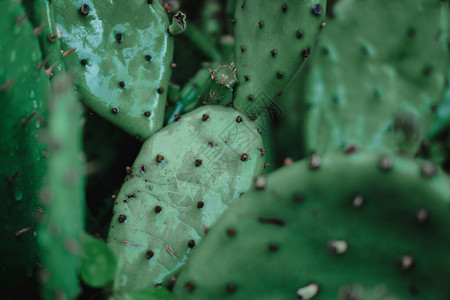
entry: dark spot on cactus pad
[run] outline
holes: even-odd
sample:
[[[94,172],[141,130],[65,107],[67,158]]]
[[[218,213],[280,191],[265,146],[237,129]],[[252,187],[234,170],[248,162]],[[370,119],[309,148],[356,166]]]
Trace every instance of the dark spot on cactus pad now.
[[[153,0],[147,0],[147,3],[151,5],[152,3],[153,5]]]
[[[301,31],[297,31],[296,33],[296,37],[299,39],[301,39],[303,37],[303,33]]]
[[[422,224],[428,221],[429,219],[429,215],[427,210],[425,209],[419,209],[421,210],[417,211],[416,216],[415,216],[418,223]]]
[[[323,14],[323,10],[320,4],[315,4],[312,9],[312,14],[315,16],[321,16]]]
[[[157,89],[157,91],[160,95],[161,94],[164,92],[164,88],[161,87]]]
[[[205,121],[206,121],[210,118],[209,117],[207,114],[203,114],[202,116],[202,120]]]
[[[284,78],[283,77],[283,74],[280,72],[277,73],[277,78],[280,79]]]
[[[196,161],[195,159],[195,166],[198,167],[202,165],[202,160],[201,159],[197,159]]]
[[[129,194],[128,193],[127,198],[136,198],[136,194],[135,193],[133,194]]]
[[[195,287],[194,283],[190,282],[186,283],[186,286],[185,286],[188,291],[192,291],[196,288]]]
[[[236,290],[236,285],[232,284],[228,284],[226,287],[226,291],[229,293],[234,293]]]
[[[176,63],[172,63],[171,66],[172,69],[175,69],[177,65]]]
[[[125,221],[127,218],[125,215],[121,214],[120,214],[118,218],[118,221],[121,223],[125,222]]]
[[[189,240],[188,242],[188,246],[189,248],[193,248],[195,245],[195,241],[193,240]]]
[[[240,159],[242,160],[240,161],[247,161],[248,157],[249,156],[245,153],[242,154]]]
[[[393,162],[391,158],[387,156],[383,156],[379,158],[378,165],[379,169],[383,171],[387,171],[391,170],[393,166]]]
[[[261,223],[271,225],[279,227],[281,227],[285,226],[285,222],[283,220],[276,218],[267,218],[261,217],[256,220]]]
[[[143,165],[142,164],[139,168],[139,170],[141,173],[142,174],[146,172],[147,170],[145,166]]]
[[[427,178],[431,178],[435,176],[437,173],[437,169],[435,165],[431,162],[427,161],[421,164],[421,175]]]
[[[164,160],[164,157],[162,155],[158,154],[156,156],[156,160],[159,164],[160,163]]]
[[[152,258],[154,256],[154,252],[151,250],[147,250],[146,255],[146,259],[148,259],[148,260]]]
[[[201,209],[202,208],[204,207],[204,202],[202,201],[198,201],[197,204],[197,208]]]
[[[262,129],[258,128],[257,130],[259,134],[262,134],[263,133]]]
[[[258,23],[260,30],[263,26],[263,22],[258,22]]]
[[[252,101],[253,100],[253,96],[251,94],[248,98],[249,101]]]
[[[310,56],[311,52],[309,48],[305,48],[302,53],[302,56],[305,60]]]
[[[273,58],[276,54],[277,53],[276,50],[271,50],[271,54]]]
[[[312,153],[309,158],[308,164],[310,169],[316,169],[320,168],[322,161],[321,157],[316,153]]]
[[[235,25],[236,24],[236,20],[235,19],[231,19],[230,22],[233,24],[231,25]]]
[[[123,39],[122,32],[121,34],[120,32],[116,34],[116,39],[119,44],[122,43]]]
[[[245,81],[248,81],[249,80],[249,76],[245,75],[244,76]]]
[[[147,117],[149,117],[151,113],[149,111],[145,111],[147,112],[144,112],[144,115]]]
[[[407,36],[410,38],[414,38],[416,33],[416,30],[413,28],[409,28],[407,32]]]
[[[119,84],[120,87],[123,88],[125,87],[125,82],[124,81],[120,81]]]
[[[243,120],[244,119],[240,116],[239,115],[236,119],[237,124],[238,123],[241,123]]]
[[[114,108],[111,110],[113,114],[117,114],[118,113],[118,109],[116,108]]]
[[[414,267],[415,263],[415,260],[413,256],[409,255],[405,255],[398,260],[398,265],[401,269],[405,271],[410,270]]]
[[[334,254],[336,254],[340,255],[345,253],[348,249],[348,244],[346,241],[340,240],[332,240],[334,241],[329,241],[327,244],[327,249]]]
[[[175,114],[174,117],[174,121],[176,122],[180,120],[182,118],[177,114]]]
[[[425,76],[429,76],[430,75],[432,70],[431,66],[426,66],[423,71],[423,73]]]
[[[352,199],[351,203],[353,207],[358,208],[359,208],[364,205],[364,199],[361,195],[357,195]]]
[[[81,4],[80,11],[81,15],[86,16],[89,14],[89,10],[90,10],[89,6],[87,4],[83,4],[82,6]]]
[[[271,243],[268,245],[268,249],[272,252],[276,252],[278,249],[278,245],[273,243]]]
[[[235,236],[236,232],[236,230],[232,228],[228,228],[226,232],[228,236],[233,237],[231,236]]]
[[[241,52],[244,52],[245,50],[245,46],[240,46]]]
[[[264,148],[260,148],[259,151],[260,155],[263,156],[265,156],[263,155],[267,152],[266,151]]]
[[[154,207],[156,208],[154,209],[155,213],[160,213],[162,211],[162,207],[158,205]]]
[[[86,66],[87,64],[87,60],[86,59],[82,59],[80,62],[82,66]]]
[[[146,55],[145,58],[147,61],[151,61],[152,60],[152,56],[150,55]]]
[[[352,145],[351,145],[347,147],[346,146],[345,152],[344,150],[345,154],[352,154],[357,152],[357,150],[356,146]]]
[[[285,13],[287,10],[287,6],[285,5],[284,4],[281,8],[283,13]]]

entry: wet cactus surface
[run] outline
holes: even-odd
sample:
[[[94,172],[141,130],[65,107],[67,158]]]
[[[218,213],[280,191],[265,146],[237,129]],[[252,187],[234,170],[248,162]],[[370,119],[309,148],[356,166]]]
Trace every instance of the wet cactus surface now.
[[[418,0],[411,3],[382,0],[213,0],[105,0],[4,0],[0,46],[0,130],[0,190],[2,197],[0,284],[4,299],[131,299],[339,299],[343,300],[450,299],[449,231],[450,183],[449,0]]]

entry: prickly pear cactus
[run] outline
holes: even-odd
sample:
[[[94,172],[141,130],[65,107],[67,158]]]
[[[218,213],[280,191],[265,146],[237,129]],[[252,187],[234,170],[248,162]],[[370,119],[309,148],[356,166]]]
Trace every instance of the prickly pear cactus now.
[[[214,226],[190,258],[177,281],[174,291],[175,299],[220,299],[224,298],[243,299],[337,299],[339,291],[343,288],[358,284],[369,289],[382,284],[399,299],[445,299],[449,297],[448,280],[450,276],[450,262],[446,257],[450,246],[448,208],[450,201],[450,179],[429,162],[419,162],[374,154],[361,153],[352,155],[333,155],[321,159],[316,153],[308,160],[286,167],[264,178],[259,176],[255,182],[255,190],[244,195],[237,205],[233,205]]]
[[[49,121],[46,139],[49,145],[49,150],[47,162],[47,169],[46,184],[41,193],[41,202],[43,213],[39,228],[39,239],[42,250],[42,260],[43,268],[41,272],[42,294],[44,299],[75,299],[80,291],[78,275],[81,247],[81,240],[84,227],[85,202],[84,187],[84,168],[82,147],[82,111],[81,104],[72,89],[73,84],[71,80],[62,77],[54,79],[52,100],[49,104]]]
[[[263,3],[257,0],[241,0],[237,2],[234,20],[234,27],[236,41],[235,48],[235,61],[239,85],[236,90],[234,105],[237,109],[248,114],[260,113],[265,110],[272,100],[279,96],[288,84],[299,71],[301,67],[310,55],[323,22],[325,13],[325,0],[314,0],[300,1],[292,0],[288,1],[284,0],[271,1]]]
[[[217,105],[201,107],[183,116],[160,131],[145,142],[115,202],[114,213],[108,237],[108,243],[119,258],[119,271],[114,283],[114,290],[131,290],[143,288],[158,283],[166,283],[184,263],[189,253],[205,234],[208,229],[230,204],[251,186],[253,178],[261,172],[264,162],[264,151],[260,134],[255,124],[234,109]]]
[[[36,225],[33,215],[40,214],[37,200],[45,169],[46,147],[40,144],[38,140],[40,129],[44,123],[47,94],[50,87],[48,79],[44,71],[40,66],[42,57],[39,47],[38,39],[33,35],[31,24],[19,2],[14,0],[5,1],[0,24],[2,31],[2,37],[0,41],[0,102],[2,106],[0,113],[0,133],[0,189],[1,195],[0,207],[3,212],[1,219],[1,233],[0,286],[2,291],[16,284],[24,284],[33,274],[39,259],[35,237]]]
[[[173,53],[173,38],[168,32],[169,22],[167,14],[158,1],[135,1],[121,0],[112,2],[104,1],[67,1],[53,1],[57,27],[62,31],[61,44],[64,51],[76,49],[73,53],[64,58],[67,69],[74,75],[76,87],[85,103],[97,113],[133,135],[144,139],[162,127]],[[174,23],[172,31],[178,28],[177,22]],[[182,25],[184,20],[180,15]]]
[[[425,136],[435,114],[435,107],[441,100],[447,68],[449,27],[449,6],[447,1],[439,1],[417,0],[407,11],[400,1],[367,1],[343,0],[338,2],[334,8],[334,19],[330,21],[320,40],[315,56],[311,62],[312,70],[306,91],[306,101],[311,107],[305,128],[309,149],[321,153],[329,152],[354,147],[361,149],[387,151],[413,155]]]

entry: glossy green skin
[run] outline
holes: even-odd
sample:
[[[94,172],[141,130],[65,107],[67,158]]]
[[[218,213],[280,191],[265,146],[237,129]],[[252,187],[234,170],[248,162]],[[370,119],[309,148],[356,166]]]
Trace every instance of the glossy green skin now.
[[[290,1],[282,0],[271,1],[263,5],[257,0],[239,0],[236,6],[235,18],[236,22],[234,27],[236,40],[235,49],[235,63],[239,85],[236,90],[234,105],[238,110],[248,114],[260,113],[266,110],[268,105],[280,94],[299,71],[305,61],[302,54],[306,47],[312,51],[325,14],[325,0]],[[323,11],[321,16],[315,16],[311,13],[314,4],[320,4]],[[296,37],[299,30],[303,34],[301,38]],[[276,51],[275,55],[270,54],[272,50]],[[258,25],[259,21],[263,24],[262,28]],[[253,100],[249,101],[249,96],[253,96]],[[281,8],[286,5],[286,12]],[[245,47],[244,52],[240,47]],[[248,76],[248,82],[244,76]]]
[[[307,102],[311,107],[305,128],[309,150],[324,153],[340,150],[354,144],[358,149],[375,150],[411,155],[416,152],[434,117],[433,106],[439,104],[443,92],[448,56],[447,46],[449,22],[449,7],[447,2],[439,1],[418,0],[409,10],[404,10],[404,4],[397,1],[368,1],[342,0],[335,5],[335,18],[331,20],[321,36],[315,57],[311,62],[312,70],[305,91]],[[431,67],[430,75],[425,75],[426,67]],[[401,126],[394,125],[401,119],[405,120]]]
[[[78,279],[79,257],[81,250],[81,237],[84,227],[85,202],[84,187],[84,161],[82,149],[82,123],[83,111],[79,100],[72,89],[73,83],[68,78],[60,77],[53,82],[53,93],[49,108],[48,132],[49,154],[47,161],[47,169],[46,184],[41,193],[41,205],[44,210],[39,226],[39,240],[42,251],[42,262],[43,268],[41,272],[42,295],[44,299],[76,299],[80,289],[80,284]]]
[[[42,178],[45,173],[45,157],[42,151],[46,150],[45,146],[41,145],[38,138],[46,113],[46,99],[50,85],[48,79],[43,71],[36,68],[36,63],[40,63],[42,56],[39,47],[39,41],[32,33],[32,26],[28,19],[24,20],[22,24],[16,24],[15,19],[23,16],[26,12],[17,1],[12,0],[5,3],[0,21],[2,31],[0,65],[0,100],[2,107],[0,114],[2,121],[0,125],[0,190],[1,194],[0,209],[4,212],[1,217],[0,236],[1,251],[0,268],[0,289],[11,288],[17,284],[25,284],[34,273],[39,257],[34,233],[36,229],[33,216],[39,214],[37,203],[39,190],[42,183]],[[33,229],[16,236],[16,232],[31,226]],[[23,122],[34,112],[36,113],[25,126]],[[14,78],[13,84],[7,90],[5,84]],[[18,169],[18,175],[12,180]],[[13,182],[9,184],[7,178]]]
[[[258,151],[263,147],[262,140],[255,124],[233,109],[218,105],[201,107],[181,117],[179,121],[170,124],[145,142],[133,166],[133,171],[126,179],[117,198],[108,238],[108,243],[119,258],[119,269],[113,286],[113,290],[132,290],[144,288],[157,283],[166,283],[183,265],[190,252],[188,242],[193,239],[197,244],[205,234],[204,229],[210,227],[215,221],[239,195],[250,188],[253,178],[263,170],[264,158]],[[150,260],[145,257],[148,250],[152,250],[155,254]],[[155,160],[158,153],[165,158],[160,164]],[[119,222],[119,215],[126,215],[126,222]],[[242,152],[249,156],[247,161],[241,160]],[[204,113],[210,117],[206,122],[201,119]],[[204,208],[198,208],[198,201],[204,201]],[[236,119],[239,115],[243,117],[243,121],[237,124]],[[159,214],[154,211],[158,204],[162,209]],[[194,165],[197,159],[203,160],[200,166]],[[170,254],[167,247],[172,248],[174,255]]]
[[[65,58],[67,70],[75,76],[75,84],[82,98],[90,108],[103,117],[135,136],[145,139],[162,127],[169,80],[170,76],[173,51],[173,37],[169,36],[166,29],[169,24],[167,14],[157,0],[150,5],[146,1],[126,0],[104,1],[66,1],[54,1],[56,22],[63,35],[61,39],[63,49],[77,48],[76,52],[71,54]],[[80,15],[80,6],[85,3],[89,5],[90,11],[87,16]],[[122,33],[122,43],[117,42],[116,33]],[[83,58],[87,60],[86,67],[80,63]],[[147,55],[151,55],[151,61],[146,60]],[[125,82],[125,87],[120,87],[120,82]],[[161,93],[157,93],[160,88],[165,90]],[[113,113],[112,109],[117,109],[117,113]],[[145,112],[151,112],[148,117]]]
[[[281,169],[269,175],[265,189],[248,192],[237,205],[232,206],[215,225],[190,258],[178,279],[174,291],[175,299],[296,299],[296,290],[311,283],[319,284],[320,290],[313,300],[336,299],[340,288],[357,284],[370,288],[381,285],[400,299],[414,299],[410,290],[418,290],[417,299],[447,299],[449,295],[450,260],[446,259],[450,245],[448,209],[450,202],[450,178],[441,172],[430,179],[421,175],[421,163],[393,157],[393,168],[387,171],[379,168],[379,154],[360,153],[353,155],[332,155],[324,158],[319,169],[310,169],[306,160]],[[333,240],[345,240],[348,244],[348,250],[340,255],[327,251],[327,243]],[[397,264],[398,259],[407,254],[412,254],[416,262],[413,269],[402,271]],[[419,209],[426,209],[429,215],[428,222],[420,223],[415,217]],[[259,218],[274,218],[284,222],[284,226],[276,226],[258,221]],[[364,204],[358,208],[351,204],[356,194],[364,197]],[[237,287],[234,293],[229,293],[225,287],[232,283]],[[188,291],[185,285],[190,282],[195,285],[194,291]],[[269,250],[270,243],[279,246],[277,251]],[[229,236],[226,231],[231,228],[235,230],[235,236]],[[296,201],[297,196],[302,196],[304,201]]]

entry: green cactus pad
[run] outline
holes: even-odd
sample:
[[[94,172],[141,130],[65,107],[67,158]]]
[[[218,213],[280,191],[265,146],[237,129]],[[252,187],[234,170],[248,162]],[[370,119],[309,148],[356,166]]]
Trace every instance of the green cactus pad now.
[[[41,192],[41,204],[44,211],[39,228],[39,240],[42,250],[42,260],[43,268],[41,272],[42,294],[44,299],[75,299],[80,290],[78,275],[84,225],[85,202],[84,187],[84,160],[82,150],[82,110],[81,103],[72,90],[73,82],[63,77],[55,79],[53,86],[53,95],[49,107],[49,117],[48,132],[46,139],[49,145],[49,152],[47,162],[48,167],[45,186]]]
[[[189,253],[205,234],[207,230],[232,202],[250,187],[254,177],[262,171],[264,160],[261,150],[263,146],[260,134],[254,123],[232,108],[217,105],[201,107],[183,116],[160,131],[145,142],[133,166],[133,171],[129,174],[116,199],[113,217],[108,237],[108,243],[118,256],[120,269],[114,283],[114,290],[131,290],[144,288],[157,283],[166,283],[184,263]]]
[[[311,62],[312,70],[306,91],[306,101],[311,106],[305,128],[309,149],[323,154],[353,146],[362,149],[414,154],[426,134],[435,114],[435,107],[441,100],[447,68],[449,27],[449,4],[444,1],[418,0],[408,9],[398,1],[367,1],[343,0],[338,2],[334,8],[335,17],[329,23],[320,39],[315,56]]]
[[[39,259],[36,242],[34,235],[36,231],[33,215],[40,214],[38,204],[38,195],[45,169],[45,147],[38,142],[39,129],[44,126],[44,121],[47,95],[50,85],[43,69],[38,68],[42,58],[38,38],[33,35],[31,23],[27,18],[20,2],[13,0],[4,2],[0,25],[2,29],[0,65],[0,101],[1,105],[0,116],[1,120],[0,125],[0,189],[1,195],[0,207],[3,213],[1,219],[1,235],[0,284],[1,290],[12,287],[16,284],[25,284],[33,274]]]
[[[169,20],[165,11],[158,1],[135,1],[121,0],[112,2],[104,1],[54,1],[56,22],[62,33],[61,41],[63,49],[77,49],[65,58],[67,70],[74,74],[76,86],[86,104],[97,113],[135,136],[140,136],[143,140],[162,127],[173,52],[173,38],[168,33]]]
[[[243,196],[238,205],[233,205],[214,226],[190,258],[177,281],[174,290],[175,299],[308,299],[337,299],[340,289],[358,284],[369,289],[383,284],[389,292],[402,299],[448,299],[449,295],[450,262],[447,258],[450,245],[449,230],[450,178],[428,162],[418,162],[373,154],[361,153],[352,155],[335,155],[321,158],[315,154],[310,159],[281,169],[264,178],[258,177],[254,190]]]
[[[285,88],[298,72],[311,53],[325,15],[325,0],[308,0],[304,1],[290,0],[279,0],[262,3],[257,0],[241,0],[237,2],[235,16],[235,62],[239,84],[236,90],[234,105],[237,109],[248,114],[260,113],[264,111],[271,102],[282,93]]]

